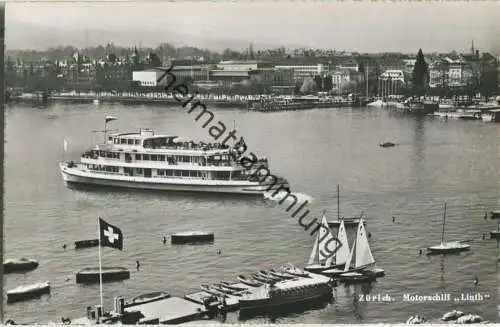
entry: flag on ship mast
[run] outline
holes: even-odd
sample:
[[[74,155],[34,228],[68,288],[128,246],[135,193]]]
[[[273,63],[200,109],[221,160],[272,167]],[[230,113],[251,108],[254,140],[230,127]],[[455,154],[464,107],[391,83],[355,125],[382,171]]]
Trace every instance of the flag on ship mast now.
[[[107,123],[114,120],[116,120],[119,118],[109,115],[108,114],[105,118],[105,123]]]
[[[102,279],[102,269],[101,250],[101,246],[105,246],[121,250],[123,249],[123,235],[121,230],[117,227],[108,223],[100,217],[98,217],[98,230],[99,244],[98,248],[99,254],[99,263],[100,299],[101,307],[104,313],[103,302],[103,292],[102,288],[103,284]]]

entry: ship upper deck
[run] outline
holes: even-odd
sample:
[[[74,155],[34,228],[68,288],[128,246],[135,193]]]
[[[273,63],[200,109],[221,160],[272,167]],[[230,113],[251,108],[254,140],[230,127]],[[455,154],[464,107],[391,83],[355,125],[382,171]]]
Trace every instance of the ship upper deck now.
[[[94,147],[95,150],[114,151],[122,151],[127,150],[135,152],[145,152],[166,153],[188,155],[197,155],[227,153],[231,150],[229,146],[221,143],[209,143],[198,141],[188,140],[172,135],[155,135],[153,130],[149,129],[140,129],[139,132],[125,133],[118,133],[112,134],[107,137],[107,144],[99,144]]]

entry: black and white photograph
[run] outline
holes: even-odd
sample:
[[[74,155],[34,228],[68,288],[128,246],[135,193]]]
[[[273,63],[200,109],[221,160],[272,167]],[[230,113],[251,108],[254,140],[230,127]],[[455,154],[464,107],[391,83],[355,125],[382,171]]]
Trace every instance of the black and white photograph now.
[[[500,320],[500,28],[500,1],[309,1],[13,0],[2,3],[3,92],[2,169],[2,293],[0,321],[5,324],[80,325],[107,324],[497,324]]]

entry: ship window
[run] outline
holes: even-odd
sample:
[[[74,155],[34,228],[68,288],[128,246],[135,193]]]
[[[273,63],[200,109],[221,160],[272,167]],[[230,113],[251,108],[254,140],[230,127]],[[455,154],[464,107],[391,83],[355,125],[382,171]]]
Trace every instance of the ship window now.
[[[192,170],[193,171],[189,171],[189,176],[192,177],[198,177],[198,171]]]
[[[135,160],[141,160],[141,154],[136,154],[135,156]]]
[[[113,139],[110,135],[110,137],[108,137],[108,140],[111,141]]]
[[[120,144],[126,144],[126,139],[120,139]]]
[[[150,158],[149,154],[143,154],[143,160],[150,160]]]
[[[136,172],[139,174],[142,174],[143,173],[143,169],[141,168],[136,168]]]
[[[174,171],[174,176],[182,176],[182,172],[178,170]]]
[[[188,156],[182,156],[181,161],[184,162],[190,162],[190,157]]]
[[[182,172],[182,176],[185,177],[189,177],[189,171],[183,170]]]
[[[165,161],[165,155],[158,155],[158,160],[161,161]]]
[[[140,140],[135,140],[135,145],[140,145]]]
[[[169,169],[167,169],[166,172],[166,176],[174,176],[174,171]]]
[[[157,155],[151,155],[151,160],[153,161],[157,161]]]
[[[133,145],[134,144],[134,140],[133,139],[129,139],[127,140],[129,145]]]

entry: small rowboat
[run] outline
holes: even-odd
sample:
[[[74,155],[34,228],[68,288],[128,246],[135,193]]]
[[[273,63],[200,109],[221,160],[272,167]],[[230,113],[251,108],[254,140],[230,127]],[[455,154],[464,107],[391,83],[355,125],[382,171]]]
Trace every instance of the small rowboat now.
[[[164,299],[168,298],[171,296],[169,292],[161,291],[157,291],[159,292],[153,292],[140,295],[135,297],[129,301],[125,303],[125,307],[129,307],[137,305],[144,304]]]
[[[17,288],[7,291],[7,302],[9,303],[26,300],[46,294],[50,293],[50,283],[47,281],[45,282],[21,286],[18,286]]]
[[[213,288],[208,285],[204,284],[203,283],[200,287],[202,290],[208,293],[219,297],[223,297],[227,295],[225,293]]]
[[[283,271],[288,274],[300,277],[310,277],[308,273],[305,271],[292,265],[286,265],[283,267]]]
[[[30,259],[23,258],[19,259],[9,259],[4,261],[4,273],[25,272],[33,270],[37,268],[39,264],[36,260]]]
[[[263,283],[252,279],[249,279],[242,275],[239,275],[237,278],[240,282],[246,285],[254,287],[258,287],[263,285]]]
[[[270,275],[280,278],[285,279],[294,279],[298,277],[296,276],[285,273],[277,271],[273,269],[270,269],[269,272]]]
[[[461,311],[454,310],[444,314],[441,319],[443,321],[451,321],[456,320],[465,314]]]
[[[240,287],[236,286],[224,281],[222,281],[219,283],[225,287],[225,288],[234,290],[235,291],[244,291],[248,290],[248,288]]]

